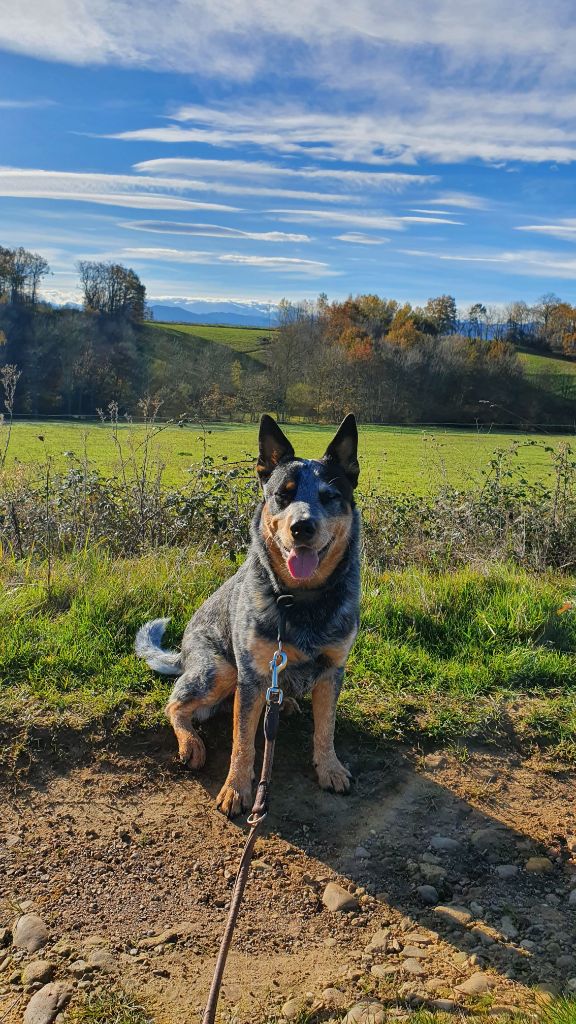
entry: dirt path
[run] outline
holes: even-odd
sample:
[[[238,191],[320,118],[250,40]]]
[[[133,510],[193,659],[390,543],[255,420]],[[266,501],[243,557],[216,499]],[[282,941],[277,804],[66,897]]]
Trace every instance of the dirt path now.
[[[341,1020],[345,1011],[368,994],[403,1013],[402,1005],[534,1007],[536,986],[558,991],[576,986],[576,822],[573,774],[557,771],[543,761],[479,750],[465,756],[446,753],[423,757],[395,746],[377,752],[366,738],[339,745],[357,780],[348,798],[320,792],[310,769],[308,725],[282,724],[268,832],[258,844],[257,858],[226,974],[221,1019],[257,1024],[282,1017],[281,1009],[291,997],[318,1008],[319,1020]],[[207,992],[244,831],[218,814],[212,802],[226,771],[227,726],[222,720],[209,724],[209,767],[198,778],[174,768],[171,741],[167,734],[123,754],[99,754],[88,763],[66,751],[4,788],[0,814],[0,926],[10,926],[18,913],[36,911],[49,927],[49,942],[32,956],[8,946],[0,950],[0,1018],[3,1024],[19,1022],[33,986],[24,993],[19,974],[26,963],[43,958],[79,995],[120,983],[148,1006],[158,1024],[197,1021]],[[327,882],[336,882],[357,896],[356,910],[330,912],[321,901]],[[533,856],[547,858],[535,873],[525,867]],[[478,974],[476,995],[458,989]]]

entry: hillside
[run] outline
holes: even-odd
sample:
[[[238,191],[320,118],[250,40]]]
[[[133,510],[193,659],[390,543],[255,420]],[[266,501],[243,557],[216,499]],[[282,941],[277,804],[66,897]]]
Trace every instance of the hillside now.
[[[547,355],[519,350],[519,359],[523,365],[526,376],[537,386],[553,392],[561,397],[576,400],[576,360],[563,357],[559,355]]]
[[[268,340],[275,332],[262,329],[237,326],[224,326],[208,324],[195,324],[164,322],[153,322],[146,323],[148,327],[167,337],[185,339],[192,347],[197,346],[201,347],[206,343],[225,347],[241,354],[250,355],[259,362],[263,362]]]

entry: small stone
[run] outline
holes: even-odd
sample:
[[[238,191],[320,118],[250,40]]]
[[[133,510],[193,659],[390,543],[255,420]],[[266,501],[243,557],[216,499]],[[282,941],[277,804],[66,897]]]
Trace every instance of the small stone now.
[[[360,909],[357,899],[350,893],[337,883],[329,882],[325,889],[322,898],[322,902],[327,909],[333,912],[343,912]]]
[[[426,967],[416,958],[411,957],[402,962],[401,969],[404,973],[408,973],[412,975],[422,975],[426,973]]]
[[[479,940],[482,945],[493,945],[495,941],[494,937],[481,926],[477,925],[470,929],[471,934],[477,939]]]
[[[475,848],[481,851],[496,852],[511,845],[511,840],[508,833],[502,829],[492,828],[484,828],[474,832],[471,837],[471,841]]]
[[[469,905],[471,911],[475,917],[479,918],[483,916],[484,912],[484,907],[476,902],[472,900]]]
[[[444,880],[446,876],[446,870],[442,867],[434,864],[420,863],[419,868],[422,875],[428,884],[436,883],[441,884]]]
[[[447,923],[456,926],[464,926],[472,920],[472,914],[467,908],[456,905],[442,905],[435,908],[434,913]]]
[[[553,871],[553,865],[551,860],[547,857],[534,856],[528,859],[525,864],[525,871],[532,873],[549,873]]]
[[[558,968],[560,970],[568,973],[572,971],[576,968],[576,959],[572,956],[568,954],[559,956],[556,960],[556,965]]]
[[[424,759],[424,764],[425,768],[429,770],[433,770],[441,768],[445,766],[446,762],[446,758],[441,754],[427,754]]]
[[[22,984],[28,986],[40,983],[44,984],[52,980],[54,973],[54,965],[46,961],[39,960],[28,963],[22,972]]]
[[[507,915],[502,917],[500,924],[500,930],[504,937],[511,940],[516,939],[519,933],[510,916]]]
[[[13,944],[17,947],[25,950],[29,953],[35,952],[47,944],[49,935],[47,927],[41,918],[36,913],[27,913],[18,918],[14,925],[12,930],[13,936]]]
[[[281,1012],[283,1017],[287,1020],[295,1020],[301,1016],[306,1006],[306,1001],[303,997],[299,996],[290,999],[283,1004]]]
[[[457,1005],[455,1001],[448,999],[435,999],[431,1001],[431,1006],[435,1009],[442,1012],[450,1012],[454,1010]]]
[[[487,975],[482,972],[477,972],[464,982],[456,987],[456,991],[470,995],[477,995],[486,993],[490,990],[492,983],[492,979]]]
[[[139,941],[139,946],[144,949],[149,949],[157,946],[174,943],[178,941],[178,932],[174,929],[166,929],[166,930],[157,935],[146,937]]]
[[[509,879],[517,875],[519,871],[519,867],[517,865],[509,864],[504,864],[500,865],[496,865],[495,872],[500,878]]]
[[[103,947],[98,947],[91,950],[88,954],[88,964],[89,966],[108,973],[114,971],[116,964],[115,958],[107,948]]]
[[[420,958],[428,956],[428,950],[412,945],[405,945],[400,954],[404,957],[413,958]]]
[[[67,1004],[71,995],[71,988],[60,982],[55,982],[44,986],[33,995],[26,1008],[23,1019],[23,1024],[50,1024]]]
[[[376,1002],[362,1002],[355,1005],[351,1008],[343,1019],[342,1024],[384,1024],[386,1018],[384,1006],[380,1003]]]
[[[370,941],[365,948],[367,952],[380,951],[385,952],[388,944],[389,934],[389,929],[379,929],[372,937]]]
[[[355,850],[354,855],[356,859],[369,859],[371,856],[370,852],[364,847],[358,846]]]
[[[0,927],[0,949],[7,946],[11,944],[11,932],[9,928],[5,927]]]
[[[405,941],[408,943],[428,946],[437,941],[437,935],[431,935],[421,932],[413,932],[405,936]]]
[[[569,895],[568,900],[568,905],[571,906],[576,906],[576,889],[573,889]]]
[[[375,964],[370,969],[370,973],[374,976],[381,979],[388,977],[397,973],[399,969],[399,966],[394,964]]]
[[[68,970],[76,977],[83,977],[86,973],[90,973],[92,969],[90,965],[86,961],[82,959],[78,959],[70,964]]]
[[[566,839],[566,843],[568,850],[572,853],[576,853],[576,836],[567,836]]]
[[[461,846],[460,842],[449,837],[438,835],[431,838],[430,844],[432,848],[438,851],[443,852],[453,853],[460,850]]]
[[[438,902],[439,896],[437,889],[431,885],[421,885],[416,890],[423,902],[429,905],[433,905]]]
[[[428,851],[426,851],[420,859],[420,865],[425,864],[441,865],[442,862],[440,857],[433,853]]]
[[[566,987],[569,991],[574,992],[576,992],[576,977],[573,977],[566,982]]]
[[[338,989],[334,987],[328,987],[322,991],[321,995],[324,1005],[328,1007],[342,1008],[346,1003],[346,995]]]

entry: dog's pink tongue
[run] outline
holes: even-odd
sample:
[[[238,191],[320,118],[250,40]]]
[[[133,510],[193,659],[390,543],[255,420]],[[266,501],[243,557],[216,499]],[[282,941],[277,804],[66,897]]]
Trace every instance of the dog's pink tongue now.
[[[291,550],[287,559],[287,566],[292,577],[296,579],[307,579],[313,574],[317,567],[319,560],[317,552],[309,548],[303,547],[296,547]]]

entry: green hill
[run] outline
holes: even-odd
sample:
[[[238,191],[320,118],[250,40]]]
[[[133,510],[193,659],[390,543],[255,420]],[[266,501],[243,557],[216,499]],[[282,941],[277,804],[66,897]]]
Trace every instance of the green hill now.
[[[150,322],[146,325],[158,334],[173,338],[184,339],[193,347],[201,347],[207,343],[221,346],[243,355],[249,355],[258,362],[263,362],[267,345],[274,332],[259,328],[253,328],[160,322]]]
[[[552,392],[565,399],[576,399],[576,361],[559,355],[547,355],[519,350],[518,354],[527,378],[536,386]]]

